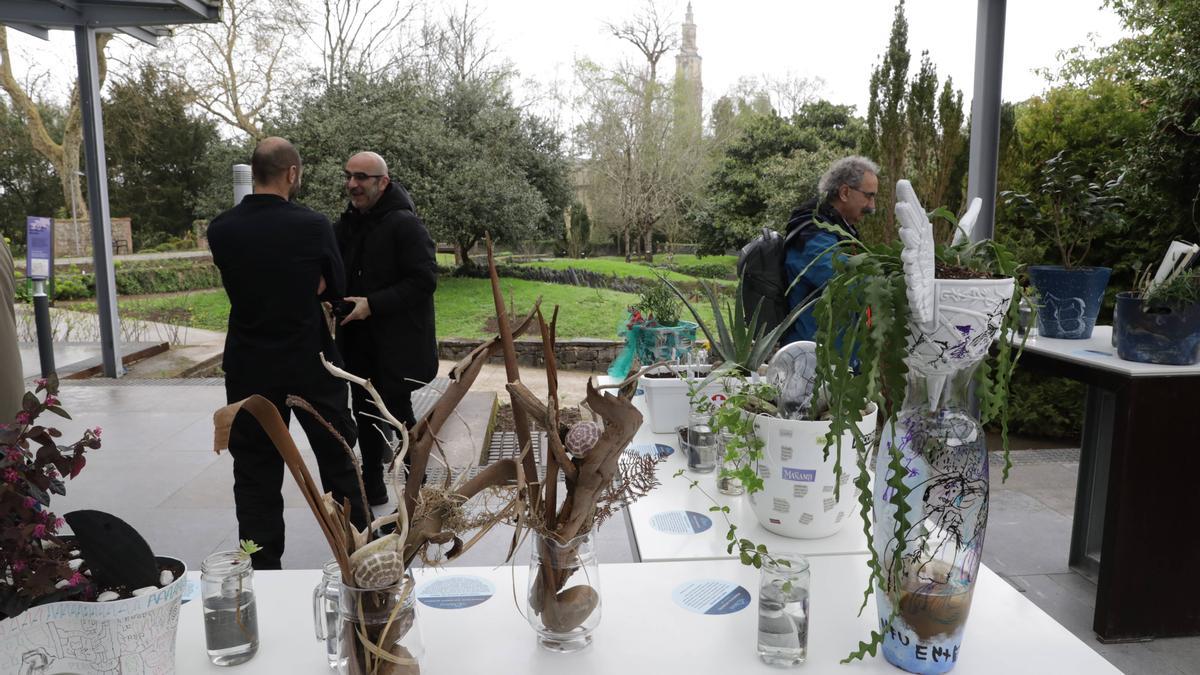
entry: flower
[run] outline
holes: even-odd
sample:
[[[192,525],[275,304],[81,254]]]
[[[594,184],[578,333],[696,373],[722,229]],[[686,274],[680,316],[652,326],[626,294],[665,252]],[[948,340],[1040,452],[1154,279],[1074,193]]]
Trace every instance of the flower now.
[[[3,478],[4,482],[12,484],[17,482],[20,477],[18,473],[15,469],[11,468],[6,468],[3,474]]]
[[[15,463],[24,459],[24,455],[19,448],[10,446],[5,451],[8,460]]]
[[[60,401],[54,395],[47,394],[43,403],[47,406],[56,406],[60,404]]]
[[[73,587],[82,584],[86,582],[86,577],[82,574],[76,570],[72,575],[68,581],[69,585]]]
[[[15,419],[18,424],[23,426],[31,423],[33,419],[32,415],[28,411],[22,410],[18,412]]]
[[[33,536],[36,538],[41,539],[45,538],[46,534],[46,526],[43,524],[36,524],[33,529]]]
[[[23,500],[23,506],[28,509],[33,509],[38,502],[34,497],[30,496],[26,496]]]
[[[91,430],[92,434],[97,437],[100,437],[102,430],[103,429],[99,426],[92,428]]]
[[[45,387],[47,383],[47,379],[43,378],[38,378],[34,380],[34,384],[38,387]]]
[[[64,519],[60,517],[55,519],[54,524],[54,529],[59,529],[63,527],[65,523]]]
[[[17,559],[11,562],[11,568],[13,572],[20,572],[26,568],[26,561],[19,559]]]

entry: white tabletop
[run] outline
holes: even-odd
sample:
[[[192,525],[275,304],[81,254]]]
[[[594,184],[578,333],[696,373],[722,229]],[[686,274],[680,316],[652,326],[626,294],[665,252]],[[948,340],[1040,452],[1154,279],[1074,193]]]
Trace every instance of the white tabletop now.
[[[730,520],[738,526],[738,535],[767,546],[771,552],[794,552],[812,556],[867,553],[866,535],[857,508],[837,534],[822,539],[792,539],[769,532],[760,525],[747,496],[723,496],[716,490],[716,472],[699,474],[686,470],[686,460],[678,450],[676,439],[672,434],[653,434],[648,423],[643,423],[634,440],[635,444],[655,443],[670,446],[675,450],[660,466],[657,474],[662,485],[627,508],[638,552],[643,562],[735,559],[738,553],[728,553],[727,526],[722,514],[708,511],[714,503],[697,489],[702,488],[720,505],[731,507]],[[683,524],[683,512],[692,512],[691,523],[710,521],[709,528],[693,534],[681,527],[679,532],[665,531],[654,526],[662,525],[664,517],[670,522]],[[646,415],[644,394],[633,398],[635,406]],[[700,481],[698,488],[690,488],[692,479]],[[685,470],[682,476],[674,477],[680,468]]]
[[[421,670],[424,675],[489,673],[572,674],[640,673],[673,674],[780,672],[761,663],[756,654],[758,571],[733,561],[699,561],[682,563],[601,565],[602,618],[589,648],[572,655],[551,654],[537,647],[533,631],[513,603],[513,587],[524,590],[526,567],[417,570],[418,587],[439,577],[465,575],[487,579],[496,591],[490,599],[466,609],[438,609],[418,604],[418,619],[426,652]],[[1120,672],[988,569],[982,567],[962,649],[955,671],[956,675],[1042,673],[1099,675]],[[211,665],[206,655],[200,602],[192,601],[182,607],[176,649],[177,673],[326,675],[324,646],[312,636],[311,593],[321,574],[316,570],[255,573],[261,648],[251,661],[231,669]],[[877,622],[874,601],[856,617],[867,575],[865,556],[823,556],[810,560],[812,573],[808,662],[801,669],[808,673],[900,673],[880,657],[843,667],[837,664]],[[711,579],[742,585],[752,597],[748,607],[726,615],[706,615],[685,610],[672,599],[672,591],[684,582]]]
[[[1084,340],[1058,339],[1042,337],[1031,338],[1026,341],[1025,350],[1065,361],[1103,369],[1131,377],[1200,376],[1200,364],[1188,366],[1162,365],[1122,360],[1117,354],[1116,348],[1112,346],[1112,326],[1096,325],[1090,339]]]

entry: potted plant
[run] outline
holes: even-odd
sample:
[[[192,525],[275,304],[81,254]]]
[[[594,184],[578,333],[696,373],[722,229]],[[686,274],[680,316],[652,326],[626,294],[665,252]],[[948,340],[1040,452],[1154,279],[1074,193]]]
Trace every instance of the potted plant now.
[[[1200,362],[1200,270],[1192,269],[1175,275],[1160,284],[1142,283],[1140,291],[1122,292],[1117,297],[1113,328],[1119,357],[1131,361],[1171,365],[1191,365]]]
[[[814,311],[819,325],[815,390],[828,399],[832,430],[825,440],[838,465],[850,460],[858,464],[856,487],[870,547],[871,588],[876,595],[881,627],[848,658],[874,655],[880,644],[888,661],[911,672],[946,672],[957,658],[984,539],[988,496],[988,462],[983,425],[996,420],[1001,428],[1008,476],[1007,421],[1008,384],[1021,350],[1016,334],[1022,288],[1013,279],[1019,265],[1004,247],[990,240],[969,241],[979,200],[967,211],[951,246],[935,246],[932,225],[908,182],[900,180],[896,190],[901,244],[870,245],[848,238],[858,252],[835,262],[835,272]],[[870,402],[878,405],[885,423],[878,444],[873,482],[867,471],[872,439],[858,428]],[[977,415],[969,400],[971,387],[980,401]],[[954,220],[953,215],[939,208],[932,215]],[[845,449],[846,431],[854,441]]]
[[[60,518],[49,510],[51,493],[65,495],[65,480],[75,478],[86,465],[86,451],[100,448],[100,428],[89,429],[72,445],[58,445],[61,431],[37,422],[47,412],[69,419],[58,398],[58,379],[38,380],[36,392],[27,392],[14,422],[0,426],[0,563],[0,672],[100,672],[173,673],[175,634],[187,567],[175,558],[155,557],[139,534],[115,516],[95,511],[74,511]],[[73,533],[63,533],[68,523]]]
[[[1040,180],[1034,191],[1027,193],[1004,191],[1001,196],[1005,203],[1058,249],[1061,265],[1035,265],[1027,268],[1029,279],[1038,292],[1038,327],[1040,336],[1067,339],[1090,339],[1111,272],[1109,267],[1091,267],[1083,265],[1095,239],[1118,232],[1125,224],[1121,213],[1124,204],[1120,196],[1124,174],[1105,180],[1088,181],[1062,151],[1041,165]]]

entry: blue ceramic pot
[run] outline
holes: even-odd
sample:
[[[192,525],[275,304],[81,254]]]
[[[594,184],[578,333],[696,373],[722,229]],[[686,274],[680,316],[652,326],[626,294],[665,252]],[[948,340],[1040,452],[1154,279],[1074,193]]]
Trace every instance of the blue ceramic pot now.
[[[1143,300],[1134,293],[1124,292],[1117,295],[1114,322],[1114,334],[1118,335],[1117,341],[1118,355],[1122,360],[1169,365],[1191,365],[1200,362],[1200,303],[1183,308],[1157,307],[1146,307]]]
[[[1039,335],[1050,338],[1069,339],[1087,339],[1091,336],[1111,272],[1108,267],[1085,267],[1068,269],[1058,265],[1045,265],[1028,267],[1029,277],[1039,296],[1038,323]]]

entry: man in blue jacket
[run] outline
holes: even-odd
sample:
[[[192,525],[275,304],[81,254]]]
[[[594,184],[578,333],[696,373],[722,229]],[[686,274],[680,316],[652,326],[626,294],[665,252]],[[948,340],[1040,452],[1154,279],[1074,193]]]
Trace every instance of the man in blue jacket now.
[[[833,246],[845,236],[818,226],[818,222],[837,226],[857,238],[858,232],[855,226],[867,215],[874,212],[879,170],[875,163],[863,156],[848,156],[835,161],[819,181],[819,198],[808,201],[793,211],[787,225],[788,247],[785,259],[786,280],[795,282],[788,294],[788,310],[817,297],[833,274]],[[783,339],[784,344],[800,340],[814,341],[817,328],[811,307],[800,314]]]

